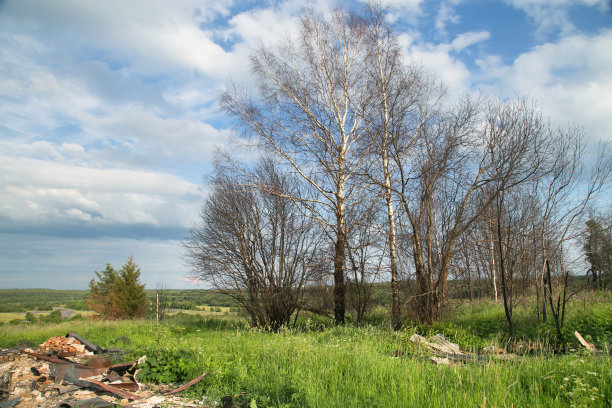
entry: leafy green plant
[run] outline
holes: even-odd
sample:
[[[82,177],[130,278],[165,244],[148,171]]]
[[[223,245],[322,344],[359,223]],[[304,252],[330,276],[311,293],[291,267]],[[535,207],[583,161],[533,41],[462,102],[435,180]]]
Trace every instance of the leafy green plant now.
[[[138,366],[137,380],[145,382],[162,383],[174,383],[189,380],[196,376],[197,368],[197,358],[194,354],[184,350],[166,350],[164,351],[155,351],[147,354],[146,361]]]

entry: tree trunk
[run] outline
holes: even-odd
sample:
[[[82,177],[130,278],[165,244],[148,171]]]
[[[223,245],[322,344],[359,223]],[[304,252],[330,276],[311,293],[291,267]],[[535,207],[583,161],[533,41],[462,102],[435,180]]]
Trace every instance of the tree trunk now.
[[[344,195],[344,187],[341,183],[337,196],[338,202],[336,220],[337,236],[335,246],[334,269],[334,317],[336,325],[343,325],[345,321],[345,311],[346,307],[345,300],[345,294],[346,290],[344,280],[344,268],[346,244],[346,231],[345,218]]]
[[[389,229],[388,236],[389,240],[391,279],[392,304],[391,309],[392,322],[394,330],[399,330],[401,327],[401,317],[399,297],[398,278],[398,272],[396,248],[396,238],[394,214],[391,189],[391,182],[388,167],[388,160],[386,146],[383,150],[382,155],[384,174],[384,181],[385,195],[387,207],[387,213],[389,224]]]

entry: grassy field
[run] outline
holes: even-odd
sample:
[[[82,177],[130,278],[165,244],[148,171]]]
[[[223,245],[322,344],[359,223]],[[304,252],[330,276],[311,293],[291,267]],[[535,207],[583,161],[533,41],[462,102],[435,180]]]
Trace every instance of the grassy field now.
[[[247,322],[227,306],[196,305],[195,309],[173,314],[158,325],[150,320],[128,321],[75,320],[52,324],[41,322],[0,324],[0,347],[11,347],[26,340],[35,346],[50,337],[74,331],[104,348],[120,348],[127,351],[122,362],[144,355],[149,356],[141,382],[184,383],[209,369],[212,374],[186,392],[199,399],[204,395],[211,403],[231,394],[238,406],[277,407],[545,407],[610,407],[612,399],[612,366],[608,349],[612,341],[612,294],[608,292],[587,292],[579,295],[569,306],[564,331],[564,344],[557,343],[553,325],[540,322],[534,317],[532,300],[525,298],[515,312],[517,338],[508,340],[502,305],[489,300],[450,303],[441,322],[426,327],[406,321],[403,331],[394,332],[389,327],[388,310],[381,307],[370,312],[365,327],[332,327],[329,319],[302,314],[295,327],[275,333],[249,328]],[[527,343],[536,349],[509,362],[486,357],[482,362],[439,366],[431,363],[427,354],[408,340],[414,332],[427,336],[441,333],[464,349],[476,352],[486,345],[496,345],[513,350],[517,344]],[[596,356],[584,350],[573,335],[575,329],[604,352]],[[195,297],[187,292],[180,292],[181,301],[194,302]],[[4,313],[11,321],[24,313]]]
[[[221,397],[231,395],[242,406],[273,407],[504,407],[563,407],[567,406],[606,407],[612,400],[611,361],[607,354],[595,356],[580,350],[558,355],[539,353],[525,356],[515,361],[486,360],[479,364],[433,365],[426,356],[408,340],[416,330],[424,334],[440,331],[464,347],[475,346],[475,342],[494,343],[504,336],[497,335],[477,336],[461,325],[467,321],[449,322],[426,328],[411,326],[394,333],[384,324],[359,328],[349,326],[324,328],[322,322],[306,318],[294,329],[273,333],[249,328],[245,321],[185,314],[179,314],[158,325],[148,321],[74,321],[51,325],[0,327],[0,346],[7,347],[26,340],[35,345],[54,335],[62,335],[73,330],[89,340],[105,348],[119,348],[130,350],[123,360],[146,355],[154,358],[147,368],[148,374],[144,380],[168,383],[187,381],[210,369],[212,374],[188,392],[199,399],[203,395],[211,401],[219,401]],[[490,307],[481,306],[474,314],[477,318],[471,323],[488,327],[487,318],[495,316]],[[601,348],[607,348],[606,342],[597,344]]]

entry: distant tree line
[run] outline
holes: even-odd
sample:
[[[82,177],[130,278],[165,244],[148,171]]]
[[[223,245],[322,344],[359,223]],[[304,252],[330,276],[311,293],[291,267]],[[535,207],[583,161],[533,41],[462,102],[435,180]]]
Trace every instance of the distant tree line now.
[[[259,46],[250,59],[258,89],[252,93],[232,83],[220,98],[221,107],[235,122],[245,139],[256,145],[249,160],[242,162],[220,151],[210,178],[210,194],[204,203],[199,220],[184,244],[193,274],[240,302],[254,325],[277,329],[303,309],[332,316],[336,324],[343,324],[348,309],[358,322],[375,302],[371,285],[382,280],[390,282],[390,317],[397,330],[408,315],[427,325],[441,318],[448,298],[449,281],[464,281],[468,295],[492,296],[503,302],[509,330],[513,335],[513,307],[528,290],[536,291],[538,319],[553,319],[560,334],[566,303],[573,294],[566,291],[574,255],[570,245],[580,239],[589,205],[605,186],[612,168],[608,146],[600,145],[596,152],[588,151],[584,132],[576,126],[556,127],[544,119],[536,106],[524,98],[504,101],[466,96],[450,100],[443,82],[422,66],[408,63],[396,34],[384,19],[384,10],[371,6],[359,15],[342,9],[325,16],[308,11],[302,16],[299,36],[274,46]],[[610,230],[590,220],[585,247],[593,278],[602,289],[609,280]]]

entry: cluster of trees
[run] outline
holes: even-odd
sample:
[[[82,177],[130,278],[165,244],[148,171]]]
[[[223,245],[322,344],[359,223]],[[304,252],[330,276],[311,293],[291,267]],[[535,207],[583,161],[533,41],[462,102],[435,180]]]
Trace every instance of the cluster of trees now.
[[[95,271],[96,278],[92,279],[89,284],[89,293],[85,302],[90,309],[98,313],[105,319],[135,319],[143,316],[147,310],[147,302],[145,290],[145,285],[140,283],[140,268],[135,263],[131,255],[126,262],[119,270],[115,270],[108,262],[106,268],[100,272]]]
[[[211,181],[211,192],[202,209],[200,220],[184,244],[194,274],[235,298],[248,312],[254,324],[276,329],[300,310],[331,311],[336,324],[344,324],[347,307],[359,321],[372,302],[372,282],[391,281],[391,320],[397,329],[409,312],[425,324],[439,319],[448,296],[449,279],[466,282],[470,296],[492,294],[503,299],[511,336],[513,306],[529,286],[537,290],[538,317],[560,316],[557,279],[569,277],[569,242],[576,237],[576,226],[588,205],[604,186],[612,168],[607,148],[600,146],[598,153],[587,153],[583,131],[575,127],[557,128],[545,120],[534,105],[525,99],[501,101],[467,96],[450,100],[441,81],[420,65],[408,64],[393,29],[385,22],[383,10],[372,6],[360,15],[342,9],[325,16],[310,12],[302,15],[300,35],[275,47],[261,46],[250,58],[258,87],[254,95],[234,84],[220,96],[221,107],[256,146],[259,158],[242,163],[220,152]],[[563,306],[569,296],[563,291]],[[584,166],[587,155],[592,166]]]

